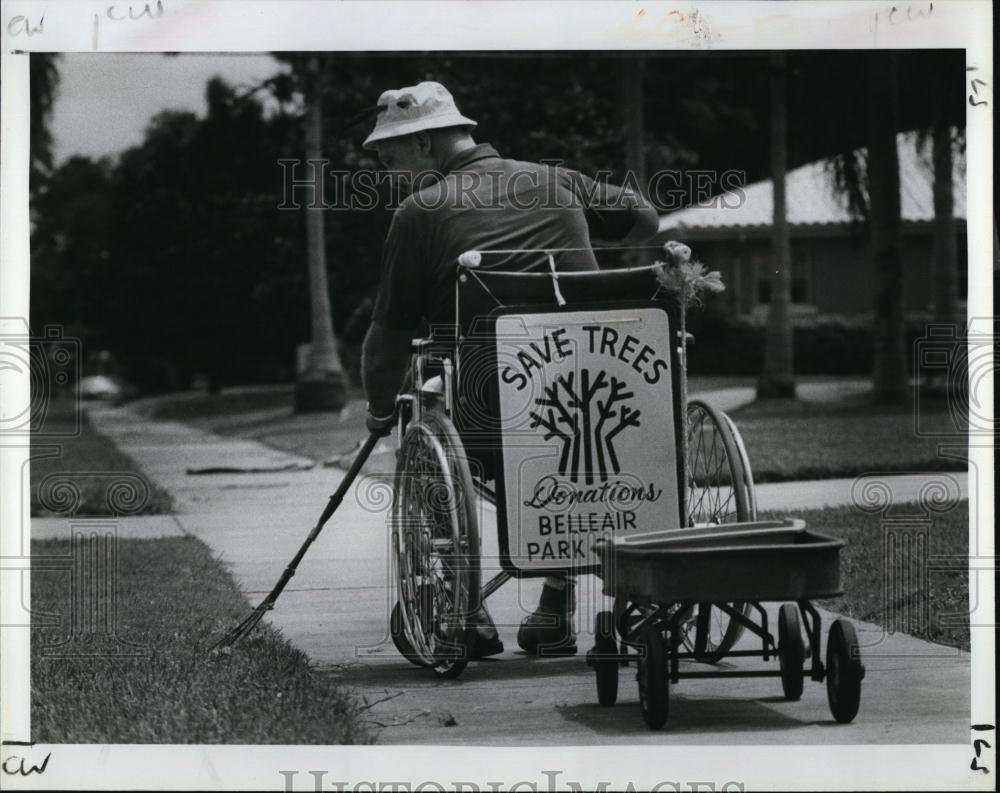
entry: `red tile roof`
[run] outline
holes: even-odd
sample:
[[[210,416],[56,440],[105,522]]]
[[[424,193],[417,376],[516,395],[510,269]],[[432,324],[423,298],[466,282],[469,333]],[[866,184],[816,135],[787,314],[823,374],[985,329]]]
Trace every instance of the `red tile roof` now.
[[[772,181],[768,179],[741,188],[742,196],[736,191],[729,191],[700,204],[661,216],[659,228],[660,232],[676,230],[741,229],[771,226],[773,216],[773,198]],[[825,159],[805,165],[788,172],[786,176],[787,213],[789,222],[793,227],[850,223],[846,198],[835,186],[832,159]],[[903,132],[896,137],[900,166],[901,213],[904,221],[930,221],[934,217],[932,188],[933,176],[930,136],[919,146],[916,132]],[[955,218],[966,219],[966,166],[964,153],[955,155],[953,173]]]

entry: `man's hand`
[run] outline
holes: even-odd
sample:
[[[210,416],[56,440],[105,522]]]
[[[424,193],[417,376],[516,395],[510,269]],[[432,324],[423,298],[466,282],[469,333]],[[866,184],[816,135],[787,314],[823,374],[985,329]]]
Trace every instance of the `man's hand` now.
[[[397,412],[395,408],[388,414],[381,416],[375,415],[369,405],[366,421],[366,426],[369,432],[376,434],[379,438],[388,436],[392,431],[395,426],[397,418]]]

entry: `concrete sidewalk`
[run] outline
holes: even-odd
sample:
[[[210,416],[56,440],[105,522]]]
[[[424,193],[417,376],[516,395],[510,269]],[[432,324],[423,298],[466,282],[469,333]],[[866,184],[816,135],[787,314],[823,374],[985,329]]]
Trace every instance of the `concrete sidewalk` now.
[[[969,707],[969,655],[857,622],[867,671],[860,714],[852,725],[836,725],[829,714],[824,686],[808,682],[801,702],[785,702],[777,679],[684,680],[672,691],[671,718],[664,732],[649,733],[641,722],[632,667],[621,670],[619,706],[608,710],[597,705],[593,675],[581,658],[532,660],[515,651],[516,625],[537,602],[540,580],[510,581],[488,601],[508,651],[495,659],[471,664],[457,681],[440,681],[399,657],[387,636],[387,616],[393,601],[387,519],[392,494],[382,477],[362,477],[304,560],[294,580],[271,613],[270,620],[320,667],[374,704],[367,712],[383,743],[459,744],[760,743],[949,743],[967,740]],[[326,499],[344,476],[336,469],[189,477],[184,471],[199,462],[247,452],[247,441],[236,442],[167,422],[152,422],[123,408],[100,407],[89,412],[95,428],[109,437],[177,500],[179,527],[205,541],[225,562],[254,605],[270,589],[311,528]],[[578,617],[581,651],[589,646],[594,613],[605,606],[597,578],[581,578]],[[486,578],[497,556],[495,513],[482,503],[479,509]],[[825,497],[849,504],[850,489],[838,480]],[[735,659],[723,666],[760,668],[760,659]],[[819,494],[824,485],[810,482],[810,490]],[[766,486],[760,490],[762,502],[771,498]],[[262,446],[256,453],[279,454]]]

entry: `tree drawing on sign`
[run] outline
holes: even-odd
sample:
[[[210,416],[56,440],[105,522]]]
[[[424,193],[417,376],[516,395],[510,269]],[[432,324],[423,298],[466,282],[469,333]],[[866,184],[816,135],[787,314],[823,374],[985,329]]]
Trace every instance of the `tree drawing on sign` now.
[[[561,450],[558,468],[560,475],[569,477],[571,481],[578,482],[582,476],[586,484],[593,484],[596,475],[601,481],[607,481],[609,474],[620,474],[621,467],[614,443],[616,437],[628,427],[640,427],[640,411],[625,403],[635,395],[627,387],[626,382],[602,370],[595,376],[587,369],[580,371],[580,382],[576,383],[576,372],[557,376],[552,384],[543,388],[543,396],[535,399],[536,410],[531,412],[532,428],[544,428],[544,440],[559,439]]]

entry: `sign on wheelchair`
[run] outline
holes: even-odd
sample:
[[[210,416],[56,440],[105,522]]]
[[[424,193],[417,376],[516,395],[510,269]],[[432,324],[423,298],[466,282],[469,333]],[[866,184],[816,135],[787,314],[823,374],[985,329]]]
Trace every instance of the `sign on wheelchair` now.
[[[635,663],[644,720],[659,729],[667,719],[670,685],[686,677],[779,676],[787,699],[799,699],[805,678],[826,682],[831,710],[838,721],[851,721],[857,713],[863,669],[852,624],[838,618],[830,628],[825,665],[820,659],[821,618],[810,599],[839,595],[839,541],[807,530],[801,521],[757,522],[752,473],[739,431],[726,415],[686,395],[685,288],[664,275],[677,262],[609,271],[558,273],[550,254],[548,271],[510,273],[487,267],[488,251],[465,253],[457,265],[455,334],[414,341],[413,391],[400,397],[400,442],[392,523],[398,599],[391,618],[392,639],[404,657],[444,678],[460,675],[470,658],[475,614],[484,600],[512,577],[597,573],[616,606],[596,617],[594,649],[588,653],[602,705],[616,702],[619,667]],[[483,584],[476,495],[495,504],[502,571]],[[681,669],[680,660],[715,664],[726,656],[752,656],[780,662],[774,670]],[[784,600],[775,637],[761,602]],[[735,649],[746,630],[760,640],[754,649]]]
[[[673,463],[675,444],[667,314],[660,308],[610,305],[602,309],[532,313],[505,310],[495,314],[497,391],[499,430],[497,504],[503,566],[519,575],[557,571],[590,572],[598,567],[593,540],[626,533],[637,534],[676,524],[678,513],[678,485]]]

